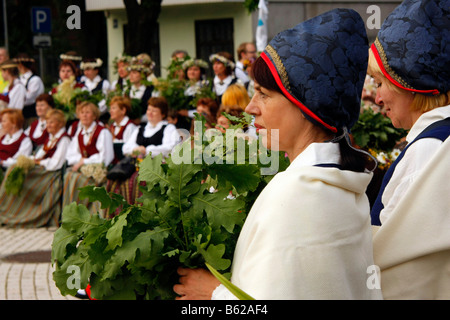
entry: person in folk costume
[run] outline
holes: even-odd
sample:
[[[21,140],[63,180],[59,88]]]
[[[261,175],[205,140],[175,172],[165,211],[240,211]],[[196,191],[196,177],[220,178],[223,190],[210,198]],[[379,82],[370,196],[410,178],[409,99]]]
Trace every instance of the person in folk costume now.
[[[131,110],[131,102],[129,98],[120,96],[116,96],[111,99],[109,112],[110,112],[112,123],[109,128],[111,132],[113,139],[115,157],[113,163],[117,163],[119,161],[124,157],[123,150],[123,146],[125,142],[130,140],[134,131],[137,127],[134,122],[130,119],[128,115]]]
[[[26,97],[23,110],[22,109],[25,120],[25,125],[27,128],[29,124],[37,118],[36,109],[36,99],[40,94],[44,93],[44,85],[42,80],[36,73],[34,65],[35,65],[35,59],[29,58],[27,54],[22,53],[17,56],[14,60],[18,63],[18,67],[20,75],[20,81],[24,84],[26,91]]]
[[[38,118],[32,122],[30,126],[25,130],[26,135],[29,136],[33,143],[33,148],[34,150],[39,146],[44,144],[48,138],[49,134],[46,128],[47,124],[46,122],[47,116],[48,111],[55,108],[55,104],[53,98],[49,93],[43,93],[36,98],[36,114]]]
[[[238,61],[236,63],[235,71],[236,77],[240,79],[247,89],[250,81],[250,77],[247,70],[248,66],[256,60],[257,56],[257,52],[255,43],[249,42],[245,42],[240,44],[237,50]]]
[[[114,152],[111,132],[99,122],[100,112],[98,106],[91,102],[86,101],[77,105],[77,112],[81,127],[76,136],[73,137],[66,155],[67,164],[68,166],[64,179],[63,206],[75,201],[85,204],[89,209],[96,210],[95,204],[91,203],[78,201],[78,188],[92,184],[103,185],[104,181],[97,182],[90,177],[82,173],[83,166],[94,164],[102,165],[105,169],[111,164],[114,158]]]
[[[229,85],[236,83],[242,84],[241,80],[238,79],[234,74],[235,64],[233,56],[228,52],[219,52],[215,54],[210,55],[209,59],[212,64],[213,68],[214,75],[213,84],[213,92],[215,93],[217,101],[220,105],[221,101],[221,97]]]
[[[169,109],[167,101],[164,97],[153,97],[148,100],[148,106],[146,114],[148,121],[147,123],[141,123],[139,127],[134,131],[130,139],[126,141],[123,147],[123,153],[129,155],[136,157],[136,152],[139,156],[144,157],[150,154],[154,156],[161,154],[168,156],[176,144],[180,142],[180,137],[176,128],[173,124],[169,124],[166,119],[168,115]]]
[[[209,67],[208,63],[201,59],[188,59],[182,63],[182,68],[185,74],[186,84],[186,88],[184,92],[185,96],[190,98],[189,102],[191,102],[200,91],[203,88],[209,86],[209,82],[206,78],[206,71]],[[180,110],[180,115],[189,117],[194,119],[194,114],[196,110],[195,106],[190,106],[190,108],[186,110]]]
[[[61,61],[67,60],[72,62],[75,67],[75,77],[77,82],[81,82],[82,72],[80,68],[81,61],[83,60],[83,57],[79,55],[76,51],[69,51],[67,52],[62,54],[61,53],[59,57]]]
[[[57,93],[59,91],[60,85],[65,81],[69,81],[73,76],[73,79],[72,84],[73,88],[80,88],[86,90],[88,90],[87,89],[84,84],[76,80],[77,68],[75,64],[70,60],[62,60],[59,65],[58,72],[59,77],[58,82],[59,83],[55,84],[50,92],[52,95]]]
[[[257,198],[248,215],[238,238],[231,269],[231,282],[255,299],[382,299],[380,290],[369,288],[367,268],[373,265],[372,238],[368,201],[365,191],[373,174],[366,169],[367,164],[373,170],[376,165],[375,161],[368,162],[368,153],[351,146],[349,130],[359,118],[361,93],[367,68],[368,44],[364,22],[356,11],[349,9],[334,9],[306,21],[275,36],[254,64],[255,94],[245,111],[255,116],[255,125],[262,137],[262,141],[268,149],[286,151],[291,162],[286,170],[275,175]],[[179,268],[180,283],[173,287],[180,299],[237,299],[232,293],[205,269]]]
[[[375,102],[384,108],[394,127],[409,130],[406,137],[407,145],[386,173],[379,193],[371,212],[372,222],[374,226],[374,258],[381,271],[381,288],[386,299],[450,299],[450,234],[448,230],[450,223],[450,138],[450,10],[450,1],[425,0],[417,1],[405,0],[387,17],[370,49],[368,73],[376,80],[377,88]]]
[[[152,95],[154,88],[153,84],[148,84],[147,75],[151,73],[150,67],[145,66],[149,63],[141,60],[135,57],[133,57],[131,62],[127,69],[129,73],[129,77],[131,88],[129,88],[129,92],[124,95],[128,96],[131,99],[136,99],[140,100],[141,112],[141,119],[132,119],[138,121],[147,122],[146,116],[147,104],[148,100],[152,97]]]
[[[147,81],[151,83],[157,79],[153,71],[155,67],[156,63],[152,60],[149,54],[145,53],[141,53],[136,56],[136,57],[132,58],[136,60],[145,67],[145,76]]]
[[[44,142],[37,151],[36,154],[29,157],[35,161],[35,166],[27,172],[20,195],[7,195],[5,192],[5,186],[3,184],[0,190],[0,218],[1,224],[11,227],[30,228],[54,226],[58,226],[61,213],[61,200],[63,187],[62,176],[62,169],[66,161],[65,157],[70,141],[70,137],[66,135],[65,125],[66,121],[64,113],[61,110],[49,108],[45,116],[47,136]]]
[[[143,158],[149,155],[154,156],[162,153],[165,158],[169,155],[175,145],[181,141],[181,139],[175,125],[168,123],[167,119],[169,108],[167,101],[164,97],[153,97],[148,100],[148,108],[146,114],[149,123],[141,123],[138,127],[134,129],[129,138],[125,140],[122,149],[123,154],[134,158],[138,157]],[[129,204],[134,204],[139,195],[139,185],[137,180],[138,172],[136,171],[126,181],[112,180],[107,180],[107,190],[121,195],[126,199]],[[111,217],[121,211],[119,209],[114,213],[108,213]]]
[[[17,162],[17,158],[21,155],[27,156],[31,155],[33,147],[31,140],[24,132],[23,127],[24,119],[21,110],[8,108],[3,110],[0,112],[2,129],[4,134],[0,142],[0,164],[3,169],[9,168]]]
[[[127,81],[129,72],[128,72],[127,68],[131,61],[132,57],[128,55],[124,54],[120,55],[114,59],[113,63],[115,72],[116,73],[118,74],[118,79],[117,79],[113,81],[111,86],[111,90],[121,92],[125,91],[127,86]]]
[[[58,93],[61,87],[65,81],[67,82],[72,81],[70,85],[75,89],[79,88],[83,90],[87,90],[83,83],[81,83],[76,80],[77,68],[76,64],[71,60],[61,60],[59,67],[59,78],[58,83],[54,85],[50,93],[52,96]],[[67,125],[68,126],[67,131],[69,136],[73,137],[77,134],[80,129],[80,125],[78,115],[74,121],[70,121]]]
[[[21,82],[19,78],[20,74],[19,73],[18,65],[15,61],[11,60],[7,60],[0,65],[1,72],[3,77],[9,84],[4,90],[3,94],[0,94],[0,101],[4,103],[2,104],[3,108],[10,108],[19,110],[22,112],[25,103],[26,95],[26,91],[25,87]]]
[[[103,78],[100,74],[100,69],[103,64],[102,60],[98,58],[84,58],[80,65],[80,69],[82,70],[83,74],[81,81],[87,89],[91,94],[101,94],[102,98],[98,103],[101,114],[100,120],[104,123],[108,122],[110,116],[108,112],[108,108],[106,104],[106,98],[110,90],[110,83],[107,79]]]

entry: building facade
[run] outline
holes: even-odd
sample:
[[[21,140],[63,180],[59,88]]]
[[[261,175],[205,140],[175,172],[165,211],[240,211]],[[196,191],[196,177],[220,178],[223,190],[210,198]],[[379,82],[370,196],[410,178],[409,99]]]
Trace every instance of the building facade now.
[[[244,0],[163,0],[161,12],[158,21],[159,30],[157,35],[151,38],[156,39],[150,55],[156,63],[155,73],[162,76],[166,74],[165,69],[170,63],[170,58],[173,51],[181,49],[187,51],[191,57],[201,58],[206,60],[210,54],[220,51],[227,51],[233,54],[237,58],[236,50],[240,43],[247,41],[255,41],[255,35],[258,22],[258,11],[249,14],[244,5]],[[351,8],[357,11],[366,22],[366,29],[370,43],[374,40],[379,28],[384,20],[401,1],[373,0],[312,1],[292,0],[266,0],[269,13],[267,24],[269,40],[279,32],[283,30],[331,9],[341,7]],[[123,0],[86,0],[86,11],[104,11],[107,27],[108,59],[108,75],[110,79],[114,78],[112,60],[124,51],[125,36],[127,31],[127,17]]]

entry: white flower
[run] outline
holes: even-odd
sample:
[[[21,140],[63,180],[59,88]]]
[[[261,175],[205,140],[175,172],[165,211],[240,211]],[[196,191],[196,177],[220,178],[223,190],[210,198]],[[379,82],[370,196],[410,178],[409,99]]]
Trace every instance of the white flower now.
[[[393,149],[391,153],[390,152],[390,157],[393,161],[397,159],[398,155],[399,156],[401,152],[401,150],[397,149]]]
[[[386,164],[386,160],[388,157],[388,156],[385,152],[382,152],[378,153],[377,157],[377,161],[382,164]]]

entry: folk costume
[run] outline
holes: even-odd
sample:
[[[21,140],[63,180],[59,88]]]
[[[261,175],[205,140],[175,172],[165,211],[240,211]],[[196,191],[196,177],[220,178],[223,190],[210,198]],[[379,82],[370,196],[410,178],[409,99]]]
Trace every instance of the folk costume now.
[[[36,104],[36,99],[40,94],[44,93],[44,85],[42,80],[39,76],[35,74],[30,70],[29,70],[24,73],[20,75],[19,79],[25,87],[26,91],[26,96],[23,111],[23,115],[25,119],[33,118],[37,117],[35,108]],[[25,63],[29,60],[33,62],[35,61],[32,59],[24,60],[24,58],[19,58],[16,60],[20,63]]]
[[[26,91],[25,87],[18,78],[15,78],[10,85],[6,87],[2,95],[0,95],[0,100],[6,103],[7,107],[9,108],[23,110],[25,102],[26,96]]]
[[[123,148],[125,142],[131,140],[134,131],[137,127],[131,119],[126,115],[119,124],[115,122],[111,125],[110,130],[113,138],[114,150],[115,157],[113,162],[116,163],[124,157]]]
[[[1,224],[13,228],[30,228],[54,226],[58,226],[60,217],[62,210],[61,204],[63,187],[63,173],[62,169],[65,163],[65,157],[70,141],[63,128],[55,135],[48,134],[46,140],[32,158],[40,160],[40,164],[36,166],[27,173],[20,195],[16,196],[6,194],[4,183],[0,189],[0,220]],[[7,174],[13,169],[11,167]]]
[[[124,154],[132,154],[135,147],[142,146],[146,146],[146,155],[150,154],[154,156],[161,154],[166,157],[180,141],[180,137],[176,128],[173,124],[169,124],[166,120],[162,120],[155,126],[150,123],[143,123],[136,129],[134,131],[129,140],[124,143],[123,150]]]
[[[91,94],[96,94],[101,93],[105,97],[107,96],[111,88],[110,83],[107,79],[102,78],[98,73],[93,79],[91,79],[85,76],[82,76],[80,81],[86,88]],[[80,67],[81,70],[84,70],[88,68],[95,69],[99,70],[103,63],[101,59],[97,58],[96,60],[92,62],[89,60],[81,62]],[[107,111],[106,99],[102,99],[98,104],[101,114],[105,114]]]
[[[84,157],[84,165],[97,164],[101,164],[106,168],[114,160],[114,153],[112,140],[112,136],[109,130],[104,127],[98,122],[94,121],[89,128],[82,127],[77,134],[72,140],[66,155],[67,164],[69,167],[66,171],[64,178],[63,207],[74,201],[85,204],[90,209],[95,211],[98,210],[97,203],[88,203],[87,198],[83,201],[78,199],[79,192],[78,188],[90,185],[104,186],[105,181],[97,183],[93,178],[85,175],[78,171],[74,172],[70,167],[79,161]]]
[[[33,142],[33,148],[36,149],[36,147],[42,145],[48,140],[49,134],[46,129],[46,120],[43,120],[39,118],[39,119],[34,120],[31,124],[25,131],[25,132]]]
[[[238,239],[232,265],[232,282],[255,299],[382,299],[380,290],[368,286],[368,270],[374,265],[368,199],[365,192],[373,173],[341,170],[341,156],[339,140],[350,145],[348,131],[358,119],[360,110],[360,100],[367,67],[368,47],[364,24],[359,14],[350,9],[335,9],[304,22],[275,36],[261,55],[285,97],[297,106],[307,119],[330,132],[345,132],[331,141],[312,143],[296,157],[285,171],[275,175],[258,197],[250,211]],[[213,299],[226,299],[233,298],[221,284],[213,293]]]
[[[219,105],[221,104],[221,98],[224,93],[229,86],[236,83],[243,85],[242,81],[235,76],[233,71],[231,75],[230,73],[226,78],[221,80],[217,75],[214,76],[212,90],[216,96],[216,100]],[[214,61],[218,61],[224,64],[224,66],[233,70],[235,69],[235,63],[223,56],[218,54],[212,54],[209,58],[210,62],[214,64]]]
[[[403,151],[385,175],[382,187],[371,213],[375,233],[373,238],[375,264],[379,266],[381,271],[381,288],[386,299],[450,299],[450,233],[448,232],[450,203],[450,138],[450,105],[435,108],[422,114],[413,125],[406,138],[408,143]],[[447,93],[450,89],[450,10],[449,1],[414,1],[406,0],[393,11],[383,24],[371,49],[382,72],[392,84],[415,94],[432,95]]]
[[[9,168],[17,162],[17,158],[21,155],[27,156],[31,155],[33,146],[31,141],[29,137],[25,134],[23,129],[20,129],[11,135],[7,134],[1,139],[0,144],[0,159],[2,162],[2,168]]]

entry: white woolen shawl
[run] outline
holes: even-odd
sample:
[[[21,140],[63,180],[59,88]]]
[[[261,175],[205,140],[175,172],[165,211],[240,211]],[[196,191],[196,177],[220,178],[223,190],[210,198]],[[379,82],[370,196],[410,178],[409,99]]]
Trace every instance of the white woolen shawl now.
[[[330,143],[314,143],[298,156],[285,171],[277,174],[261,193],[253,205],[240,234],[235,252],[232,269],[232,282],[256,299],[382,299],[380,290],[368,288],[368,267],[373,265],[372,236],[370,224],[369,203],[364,191],[373,175],[365,173],[358,173],[331,168],[315,167],[311,165],[339,157],[339,145]]]
[[[381,271],[381,288],[386,299],[450,299],[450,138],[445,141],[437,152],[407,190],[385,223],[380,227],[374,229],[374,258]]]

